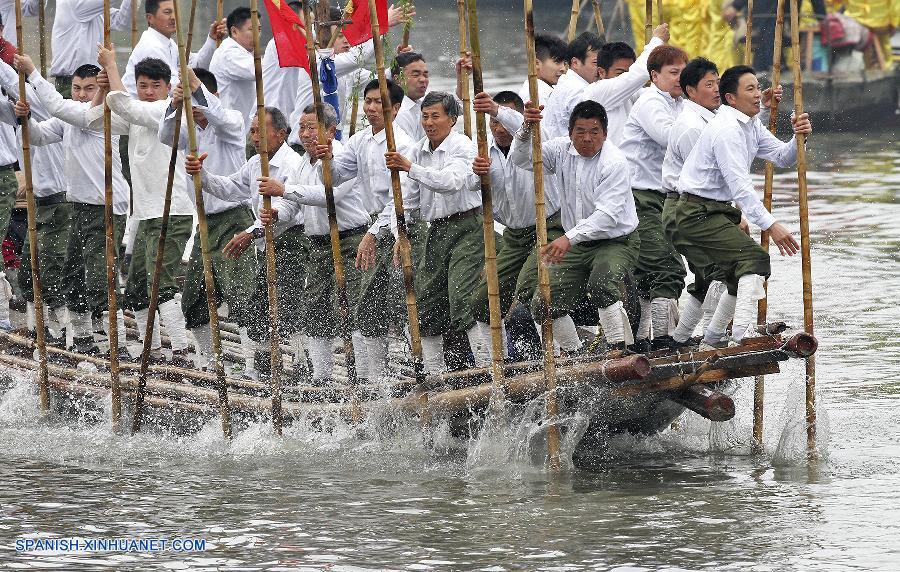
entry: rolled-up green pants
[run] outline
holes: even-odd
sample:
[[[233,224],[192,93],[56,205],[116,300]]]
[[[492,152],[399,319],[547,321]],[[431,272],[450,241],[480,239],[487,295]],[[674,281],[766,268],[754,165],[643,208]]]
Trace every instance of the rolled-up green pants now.
[[[96,316],[108,309],[108,296],[106,264],[105,206],[80,203],[72,203],[73,215],[64,273],[67,291],[67,306],[71,311],[81,313],[91,312]],[[126,215],[113,215],[113,244],[114,264],[118,265],[118,254],[124,232]]]
[[[207,216],[209,247],[216,293],[216,303],[219,307],[223,301],[228,303],[229,312],[228,319],[240,326],[247,326],[251,301],[256,288],[257,260],[255,247],[247,248],[238,259],[225,258],[222,250],[234,236],[252,225],[255,218],[248,207],[241,206]],[[209,323],[205,278],[201,253],[199,230],[196,234],[185,279],[182,297],[182,308],[189,330]]]
[[[694,277],[694,281],[687,287],[687,292],[702,303],[705,299],[710,284],[714,281],[722,281],[722,273],[707,259],[705,263],[699,265],[686,257],[687,265]],[[684,255],[678,249],[676,238],[677,232],[676,211],[679,199],[674,197],[670,198],[666,197],[662,213],[662,220],[666,236],[678,253]]]
[[[326,338],[341,335],[341,321],[342,311],[336,289],[335,267],[330,237],[326,235],[310,237],[310,248],[306,271],[307,279],[303,294],[303,300],[305,320],[305,331],[309,337]],[[340,248],[344,270],[344,281],[350,321],[349,326],[351,331],[356,329],[354,310],[359,299],[362,273],[355,266],[356,252],[365,233],[365,227],[355,232],[344,233],[340,241]]]
[[[72,203],[67,202],[60,202],[52,204],[36,206],[36,226],[38,245],[38,264],[43,302],[51,310],[65,305],[69,285],[64,279],[65,266],[73,215]],[[30,241],[27,233],[22,253],[22,269],[19,274],[19,284],[26,300],[33,300],[32,279],[30,260]]]
[[[677,231],[675,235],[676,247],[690,263],[700,266],[711,263],[720,274],[731,295],[737,294],[737,284],[740,277],[747,274],[758,274],[767,278],[771,272],[769,254],[762,249],[759,244],[739,228],[741,212],[729,204],[711,200],[698,199],[690,200],[683,195],[676,208],[676,219]]]
[[[304,314],[303,293],[306,277],[306,269],[310,246],[301,224],[287,229],[274,240],[274,250],[276,269],[275,291],[278,304],[279,323],[278,331],[283,338],[304,329],[306,321]],[[249,336],[257,342],[268,340],[270,324],[266,262],[266,253],[261,253],[256,278],[256,291],[250,311]]]
[[[12,211],[15,205],[18,188],[18,182],[16,178],[14,170],[9,168],[0,170],[0,237],[5,237],[10,221]]]
[[[162,218],[154,218],[139,221],[126,282],[123,308],[139,310],[148,308],[160,236],[162,228]],[[158,305],[173,300],[178,290],[176,278],[181,269],[181,263],[187,242],[191,234],[193,217],[186,215],[171,215],[169,218],[159,282]]]
[[[585,242],[572,246],[560,262],[550,267],[551,306],[550,317],[554,319],[573,312],[586,297],[596,308],[605,308],[621,300],[622,295],[620,286],[626,273],[632,270],[637,262],[640,248],[640,240],[637,230],[628,235],[612,239]],[[532,299],[532,313],[536,321],[541,321],[545,318],[541,310],[542,304],[539,296],[537,292]]]
[[[642,298],[651,299],[659,297],[673,299],[678,299],[684,287],[686,272],[682,260],[665,234],[662,217],[665,195],[658,191],[633,189],[633,193],[639,222],[637,231],[640,237],[640,255],[633,273],[637,288]]]

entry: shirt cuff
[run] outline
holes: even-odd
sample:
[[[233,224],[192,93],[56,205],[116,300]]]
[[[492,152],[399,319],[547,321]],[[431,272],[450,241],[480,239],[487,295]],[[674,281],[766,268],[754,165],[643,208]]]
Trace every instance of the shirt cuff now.
[[[420,178],[424,173],[425,169],[419,165],[415,163],[413,163],[408,173],[408,177],[417,181],[421,182]]]
[[[565,232],[565,236],[569,239],[570,245],[575,245],[583,241],[576,227]]]

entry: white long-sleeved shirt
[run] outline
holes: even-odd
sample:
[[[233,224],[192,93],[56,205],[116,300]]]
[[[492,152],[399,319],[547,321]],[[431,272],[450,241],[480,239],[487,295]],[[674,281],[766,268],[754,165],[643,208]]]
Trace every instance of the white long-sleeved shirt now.
[[[225,38],[212,57],[209,70],[216,76],[219,97],[224,108],[238,110],[242,114],[247,132],[256,106],[256,95],[255,70],[253,54],[238,43],[232,37]]]
[[[568,118],[575,106],[582,101],[593,100],[604,106],[608,117],[607,139],[619,147],[623,141],[625,124],[631,110],[635,97],[650,77],[647,65],[647,61],[652,50],[663,43],[661,39],[654,37],[644,48],[638,58],[629,68],[626,72],[616,77],[597,81],[587,86],[576,96],[570,99],[568,108],[565,114],[565,131],[558,136],[568,134]]]
[[[511,160],[497,145],[491,136],[489,143],[491,185],[493,196],[494,219],[509,228],[521,229],[535,226],[536,222],[534,199],[534,177],[531,169],[524,169]],[[523,116],[515,110],[501,105],[496,118],[509,133],[514,134],[522,127]],[[559,199],[556,189],[551,185],[545,185],[546,216],[550,217],[559,210]]]
[[[273,38],[267,44],[262,61],[262,67],[264,94],[266,105],[279,109],[288,118],[292,116],[302,68],[296,67],[280,67],[277,48]]]
[[[561,76],[546,104],[543,114],[544,118],[541,123],[542,135],[547,140],[568,135],[569,118],[575,105],[584,99],[582,92],[590,83],[580,76],[575,70],[570,69]]]
[[[378,236],[382,229],[389,228],[394,207],[393,203],[391,174],[386,165],[384,155],[387,151],[386,131],[383,129],[374,135],[371,125],[364,130],[357,133],[348,140],[341,153],[333,152],[334,159],[330,162],[334,184],[338,185],[355,179],[359,195],[364,209],[370,214],[377,214],[377,219],[369,228],[368,233]],[[396,151],[408,157],[416,144],[405,131],[394,124],[394,138]],[[408,185],[408,177],[406,172],[400,171],[401,190]],[[321,173],[322,165],[317,163],[316,170]]]
[[[662,183],[664,192],[679,192],[677,183],[685,160],[695,145],[705,127],[715,116],[715,112],[708,109],[685,98],[682,110],[671,128],[662,168]]]
[[[133,99],[125,91],[113,91],[107,95],[106,101],[113,113],[112,126],[114,133],[129,135],[128,150],[133,192],[133,217],[137,220],[146,220],[162,217],[167,184],[168,167],[171,155],[171,146],[160,142],[158,136],[159,123],[164,117],[169,104],[167,100],[148,102]],[[183,151],[179,151],[175,166],[170,214],[190,216],[195,212],[193,200],[187,186]],[[88,113],[90,127],[100,132],[103,128],[103,110],[101,105],[90,109]]]
[[[17,140],[15,131],[13,127],[4,123],[0,125],[0,166],[5,165],[9,165],[17,160]],[[16,94],[17,90],[10,89],[8,93]]]
[[[192,94],[193,108],[203,113],[208,122],[206,129],[195,123],[198,152],[209,154],[204,163],[204,169],[213,174],[220,175],[228,175],[239,170],[246,160],[245,155],[244,121],[239,111],[223,108],[217,97],[211,93],[201,83],[201,88]],[[203,196],[204,207],[206,214],[216,214],[242,205],[250,206],[250,196],[236,197],[232,200],[224,200],[204,191]],[[158,134],[159,140],[170,146],[174,136],[176,111],[170,106],[166,111],[166,117],[160,122]],[[179,141],[179,149],[186,149],[188,141],[186,121],[183,120]],[[185,174],[188,192],[194,199],[192,178]]]
[[[604,143],[600,151],[592,157],[583,157],[575,149],[568,136],[543,143],[542,150],[545,177],[555,179],[555,186],[559,191],[561,218],[565,234],[573,245],[583,242],[616,238],[627,235],[637,229],[638,221],[631,185],[627,160],[622,152],[608,141]],[[521,129],[515,136],[509,158],[524,169],[532,169],[531,137]]]
[[[749,172],[753,159],[757,157],[770,161],[778,167],[787,167],[795,164],[797,151],[794,138],[787,142],[780,141],[761,124],[758,117],[751,118],[730,106],[722,105],[701,135],[685,161],[678,183],[679,191],[718,201],[733,201],[747,219],[765,231],[775,222],[775,218],[765,209],[755,192]]]
[[[85,64],[96,64],[97,56],[97,44],[103,42],[103,20],[104,0],[56,0],[53,22],[51,43],[52,59],[49,71],[49,76],[71,76],[78,67]],[[132,0],[122,0],[119,8],[112,8],[110,14],[110,29],[115,30],[130,30]],[[6,29],[15,32],[15,28],[7,25]],[[136,9],[141,5],[138,0]]]
[[[62,141],[66,151],[66,175],[68,179],[67,199],[72,202],[96,205],[105,205],[105,171],[104,166],[105,148],[103,132],[90,129],[88,113],[92,104],[65,99],[35,70],[28,78],[41,102],[54,118],[43,122],[37,122],[32,118],[29,123],[30,141],[33,145],[48,145]],[[113,212],[118,215],[127,214],[129,205],[129,187],[122,174],[120,155],[112,152],[113,200]],[[119,136],[112,134],[112,149],[118,148]]]
[[[546,105],[551,95],[554,91],[554,86],[551,85],[539,78],[538,77],[537,82],[539,101],[539,105]],[[518,92],[519,97],[527,104],[530,100],[530,88],[528,78],[523,83]]]
[[[16,44],[17,39],[16,34],[15,0],[0,0],[0,16],[4,25],[3,36],[7,41]],[[38,15],[39,0],[22,0],[22,13],[23,17],[33,17]],[[45,7],[48,0],[44,0]]]
[[[325,187],[321,180],[321,164],[311,164],[305,157],[301,164],[290,173],[286,182],[284,198],[286,202],[299,206],[303,209],[304,231],[308,236],[321,236],[328,235],[330,230],[326,205]],[[354,191],[355,180],[351,178],[339,184],[334,181],[333,192],[337,222],[339,231],[343,231],[370,225],[371,219],[369,213],[365,208],[360,194]],[[339,141],[332,141],[334,155],[347,154]]]
[[[431,144],[427,137],[417,142],[408,158],[413,163],[408,175],[410,184],[404,191],[404,205],[406,209],[419,208],[424,220],[431,221],[476,208],[481,206],[480,185],[479,179],[472,171],[471,166],[478,149],[474,142],[460,133],[452,131],[436,149],[431,149]]]
[[[249,196],[256,219],[253,225],[244,230],[250,234],[257,229],[263,229],[264,226],[258,215],[263,202],[262,197],[259,193],[259,178],[261,174],[260,156],[256,154],[244,163],[238,171],[226,176],[209,173],[205,169],[201,171],[203,189],[209,193],[227,201],[240,201]],[[282,144],[276,152],[269,160],[269,176],[283,183],[292,170],[299,168],[304,159],[286,144]],[[279,216],[274,228],[274,233],[277,237],[290,227],[303,224],[302,211],[286,203],[283,197],[272,197],[272,208],[279,211]],[[295,211],[299,214],[292,215]]]
[[[682,108],[682,98],[674,98],[668,93],[660,90],[654,85],[644,91],[635,103],[625,124],[622,143],[619,147],[628,159],[632,184],[635,189],[662,191],[662,166],[672,126]]]
[[[405,95],[404,97],[401,106],[394,120],[394,124],[398,126],[409,135],[413,140],[418,141],[425,137],[424,129],[421,124],[421,103],[422,99],[414,100]]]
[[[129,57],[122,81],[128,93],[132,96],[136,96],[136,79],[134,75],[134,69],[136,64],[147,58],[157,58],[168,64],[171,70],[171,81],[173,85],[178,82],[180,66],[177,44],[174,40],[165,36],[153,28],[149,28],[144,31]],[[207,35],[206,40],[200,51],[190,55],[188,63],[189,67],[198,67],[209,69],[211,60],[216,49],[215,41]],[[94,49],[96,54],[96,43]]]

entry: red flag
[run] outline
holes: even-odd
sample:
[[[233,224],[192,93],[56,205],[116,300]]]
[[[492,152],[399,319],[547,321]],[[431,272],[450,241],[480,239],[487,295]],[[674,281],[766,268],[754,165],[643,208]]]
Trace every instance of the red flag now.
[[[346,25],[341,32],[352,46],[358,45],[372,39],[370,14],[368,0],[352,0],[352,4],[344,13],[352,19],[352,24]],[[380,32],[380,34],[385,34],[388,30],[388,9],[387,0],[376,0],[376,9]]]
[[[310,69],[308,54],[306,47],[305,28],[299,17],[287,4],[286,0],[265,0],[265,4],[273,34],[281,67],[303,67],[308,73]]]

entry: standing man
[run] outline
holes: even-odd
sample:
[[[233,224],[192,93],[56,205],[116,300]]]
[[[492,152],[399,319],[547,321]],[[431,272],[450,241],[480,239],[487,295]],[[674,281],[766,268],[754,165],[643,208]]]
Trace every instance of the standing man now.
[[[546,124],[542,126],[542,131],[548,141],[557,137],[564,137],[568,132],[568,120],[575,105],[584,98],[580,95],[585,87],[597,81],[597,55],[603,44],[603,40],[596,34],[589,32],[584,32],[569,43],[567,48],[566,61],[569,67],[568,71],[559,78],[552,95],[547,102],[545,112]]]
[[[443,347],[443,335],[451,331],[466,332],[477,366],[484,366],[491,360],[489,347],[477,328],[471,305],[471,294],[478,286],[484,266],[484,249],[480,191],[478,179],[470,168],[478,151],[473,141],[453,130],[460,112],[459,105],[452,94],[432,91],[421,100],[421,124],[426,136],[416,143],[409,158],[398,152],[386,153],[386,167],[407,172],[410,184],[404,195],[417,196],[423,219],[430,223],[425,239],[424,252],[417,263],[415,285],[420,321],[425,368],[435,375],[446,369]]]
[[[250,9],[245,7],[238,7],[227,16],[228,37],[224,39],[212,57],[209,70],[216,78],[222,105],[226,108],[238,111],[244,119],[246,125],[250,125],[250,119],[256,109],[256,94],[255,71],[253,51],[254,42],[253,29]]]
[[[424,58],[421,54],[413,52],[405,52],[397,55],[392,68],[393,77],[403,89],[405,94],[401,107],[395,118],[395,124],[407,133],[415,141],[419,141],[426,136],[422,125],[421,102],[428,90],[429,82],[429,70]]]
[[[667,199],[663,191],[662,168],[671,129],[682,107],[682,89],[678,79],[688,60],[687,54],[679,48],[666,45],[655,47],[649,56],[647,66],[649,70],[652,84],[637,100],[626,122],[621,150],[628,159],[631,179],[639,221],[640,253],[634,276],[640,298],[641,316],[635,339],[636,352],[644,353],[650,350],[651,322],[654,341],[652,349],[669,348],[677,319],[677,301],[683,289],[686,273],[681,259],[664,232],[662,221],[664,202],[675,201],[674,197]]]
[[[540,105],[546,105],[558,81],[567,71],[566,55],[567,51],[567,44],[556,35],[540,33],[534,35],[538,92]],[[530,101],[530,91],[528,79],[526,79],[518,92],[518,96],[524,101]]]
[[[782,255],[793,256],[800,247],[789,231],[768,212],[757,197],[749,173],[750,166],[754,158],[766,159],[779,167],[788,167],[796,161],[796,143],[794,139],[783,143],[768,131],[758,119],[762,94],[753,68],[741,65],[730,68],[721,76],[720,93],[723,104],[703,132],[685,162],[677,184],[681,195],[676,211],[675,239],[679,249],[692,264],[711,263],[722,275],[728,291],[721,295],[715,312],[704,332],[703,345],[714,347],[727,345],[726,327],[733,320],[731,339],[738,341],[756,334],[757,300],[764,295],[763,282],[771,271],[769,254],[738,226],[742,215],[759,228],[767,231]],[[794,133],[810,134],[813,129],[806,113],[791,119]]]
[[[606,139],[606,116],[602,105],[592,101],[584,101],[575,106],[570,119],[570,135],[543,143],[542,150],[545,174],[555,180],[554,185],[558,190],[564,234],[546,245],[540,253],[545,263],[550,264],[550,286],[553,293],[550,317],[554,317],[554,337],[563,350],[576,351],[582,347],[574,328],[557,328],[559,317],[573,311],[586,296],[599,311],[599,321],[610,350],[624,351],[626,336],[624,311],[621,299],[620,286],[624,276],[637,262],[640,239],[637,232],[638,222],[625,155]],[[525,123],[515,136],[510,153],[511,160],[524,169],[532,168],[531,131],[541,115],[537,108],[529,107],[525,109]],[[532,312],[537,321],[543,321],[541,298],[536,294],[532,302]]]

